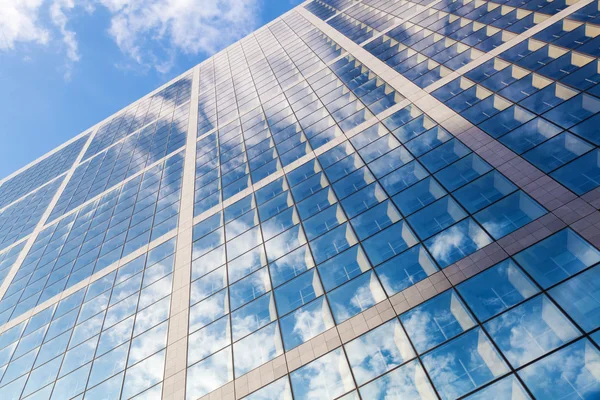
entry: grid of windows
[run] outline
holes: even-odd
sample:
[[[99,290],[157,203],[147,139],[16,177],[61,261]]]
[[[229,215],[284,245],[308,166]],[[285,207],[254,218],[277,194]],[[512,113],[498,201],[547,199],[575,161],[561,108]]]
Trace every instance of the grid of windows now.
[[[600,2],[583,5],[565,0],[433,1],[313,0],[205,61],[173,85],[137,103],[101,127],[41,231],[0,255],[0,281],[16,272],[0,302],[0,356],[0,392],[11,400],[167,398],[264,400],[481,399],[595,399],[600,397],[600,138],[595,122],[600,114],[599,68]],[[198,111],[197,134],[187,135],[189,111]],[[183,144],[193,156],[184,168]],[[513,47],[486,54],[509,40]],[[152,250],[129,263],[147,244]],[[39,212],[28,206],[20,220]],[[514,174],[521,165],[532,173]],[[181,202],[181,192],[195,195]]]
[[[18,202],[11,205],[0,212],[0,251],[32,233],[63,180],[63,178],[59,178],[24,198]]]
[[[187,76],[159,92],[136,103],[130,107],[120,115],[101,126],[95,135],[83,158],[85,160],[100,152],[118,141],[157,120],[160,125],[166,120],[170,121],[175,109],[190,101],[191,83],[191,78]]]
[[[188,350],[191,380],[187,395],[197,399],[217,387],[198,387],[195,379],[233,356],[233,367],[221,377],[221,385],[251,370],[403,290],[545,214],[546,210],[414,106],[408,106],[298,168],[195,226],[190,305],[190,343]],[[312,328],[307,331],[301,328],[305,322]],[[256,352],[260,342],[265,351]]]
[[[317,68],[304,69],[286,68],[293,65],[291,59],[274,46],[275,36],[264,34],[257,40],[242,41],[243,51],[237,50],[239,60],[231,55],[231,64],[241,68],[245,63],[244,54],[252,54],[248,59],[253,60],[249,73],[254,79],[259,95],[252,94],[253,90],[245,90],[225,78],[209,78],[207,88],[201,87],[200,102],[204,108],[203,99],[214,95],[213,85],[217,88],[216,93],[231,92],[232,106],[227,108],[221,100],[217,101],[218,109],[224,108],[225,117],[218,117],[218,121],[236,119],[224,125],[219,124],[219,131],[203,136],[197,143],[195,212],[196,216],[227,199],[286,166],[355,127],[369,118],[396,104],[401,98],[392,88],[351,56],[340,57],[328,67],[321,62]],[[339,51],[333,42],[322,44],[324,36],[311,29],[300,36],[310,39],[301,48],[304,53],[311,51],[308,46],[323,49],[315,52],[325,61],[335,59]],[[220,75],[227,77],[231,74],[225,53],[221,66],[206,65],[208,77]],[[279,42],[289,41],[296,37],[293,31],[282,23],[272,26]],[[226,86],[236,86],[236,92],[249,93],[250,100],[236,110],[234,92],[225,90]],[[201,119],[200,135],[213,126],[214,118]],[[306,20],[294,23],[297,30],[305,30]],[[253,84],[241,78],[240,86]],[[212,85],[215,80],[225,80],[223,84]],[[286,48],[286,52],[293,52],[294,48]],[[215,56],[216,65],[221,60]]]
[[[349,398],[358,400],[357,387],[362,399],[405,398],[430,399],[438,398],[505,399],[596,398],[600,393],[600,383],[596,374],[600,357],[600,352],[593,342],[598,336],[585,334],[600,327],[600,303],[597,298],[600,265],[589,268],[600,260],[600,253],[571,230],[566,229],[462,283],[345,344],[341,347],[294,371],[290,375],[250,395],[247,399],[275,398],[282,399],[291,397],[292,392],[295,399],[336,398],[350,391]]]
[[[5,321],[16,317],[74,285],[177,227],[182,178],[183,154],[176,154],[165,161],[83,207],[41,231],[0,302],[0,320]]]
[[[21,197],[42,186],[48,182],[62,174],[72,166],[90,136],[88,133],[77,140],[31,167],[6,181],[0,185],[0,208],[3,208]]]
[[[189,103],[175,110],[172,114],[151,124],[100,154],[78,166],[49,217],[49,221],[52,221],[100,194],[143,170],[148,166],[162,159],[169,154],[182,148],[185,144],[189,113]]]
[[[49,307],[0,335],[0,390],[4,399],[23,398],[70,399],[79,395],[89,399],[116,399],[122,393],[123,398],[147,399],[160,397],[163,374],[174,261],[175,239],[172,239]]]
[[[10,269],[16,260],[24,246],[25,246],[25,242],[23,242],[0,254],[0,284],[1,286],[10,271]]]
[[[596,28],[578,21],[567,19],[552,25],[494,58],[470,70],[462,76],[435,90],[432,94],[474,124],[518,154],[545,173],[551,176],[577,194],[582,195],[597,186],[600,167],[598,160],[598,131],[595,125],[600,110],[598,60],[594,55],[594,37],[600,33],[600,26]]]

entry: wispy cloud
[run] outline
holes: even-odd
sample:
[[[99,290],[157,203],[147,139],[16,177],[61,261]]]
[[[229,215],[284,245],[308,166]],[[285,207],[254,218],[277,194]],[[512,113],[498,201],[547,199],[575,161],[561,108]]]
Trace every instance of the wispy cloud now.
[[[260,5],[258,0],[203,0],[199,1],[187,0],[98,0],[101,4],[109,10],[111,17],[109,32],[123,53],[140,65],[154,65],[161,73],[170,70],[177,51],[187,54],[212,54],[249,33],[256,27]]]
[[[63,42],[67,65],[66,77],[69,77],[73,66],[81,58],[76,32],[68,26],[75,9],[80,8],[90,13],[102,8],[109,12],[108,33],[123,54],[125,61],[120,65],[133,68],[154,69],[162,73],[168,72],[173,66],[178,54],[193,55],[211,55],[256,29],[259,21],[262,0],[86,0],[82,1],[68,0],[11,0],[9,4],[3,4],[0,8],[0,51],[14,49],[18,43],[33,43],[45,45],[55,41]]]
[[[68,18],[66,14],[66,10],[72,10],[75,6],[74,0],[55,0],[50,7],[50,16],[53,24],[57,27],[62,38],[62,40],[66,48],[66,54],[68,61],[65,74],[65,79],[70,79],[72,71],[73,65],[81,59],[78,51],[78,44],[76,38],[76,33],[67,28]]]
[[[3,1],[0,7],[0,50],[13,49],[18,42],[33,42],[41,44],[48,43],[50,36],[49,31],[40,25],[39,18],[39,10],[44,0],[12,0],[8,1]]]

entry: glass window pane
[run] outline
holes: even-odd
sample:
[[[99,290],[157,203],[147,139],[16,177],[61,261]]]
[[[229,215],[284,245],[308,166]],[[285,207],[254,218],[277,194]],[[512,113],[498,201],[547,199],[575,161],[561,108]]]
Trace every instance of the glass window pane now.
[[[468,217],[465,211],[451,196],[446,196],[408,217],[408,221],[419,237],[423,240],[443,230],[454,223]]]
[[[226,315],[229,311],[227,289],[225,289],[189,308],[190,309],[189,332],[193,332],[209,324],[222,316]]]
[[[187,400],[197,399],[209,393],[230,381],[233,380],[233,368],[232,364],[231,347],[227,348],[188,368],[186,381],[187,385],[186,396]]]
[[[210,296],[225,287],[227,282],[226,271],[225,265],[195,281],[191,285],[190,305],[194,304]]]
[[[386,296],[375,274],[371,270],[332,291],[327,295],[336,323],[338,324],[386,299]]]
[[[433,389],[426,374],[418,360],[414,360],[371,382],[359,389],[361,395],[363,399],[374,400],[433,400],[438,398]]]
[[[316,239],[310,242],[310,245],[315,262],[318,264],[356,244],[358,241],[349,223],[344,223]]]
[[[332,258],[318,266],[319,273],[322,280],[325,291],[329,291],[366,271],[371,268],[364,252],[361,247],[357,245]]]
[[[531,400],[531,398],[518,380],[514,375],[510,375],[491,385],[465,398],[469,400]]]
[[[125,369],[128,350],[128,344],[124,344],[100,357],[95,360],[92,369],[88,384],[88,388],[94,386],[115,374]]]
[[[497,240],[520,228],[547,213],[544,207],[543,207],[522,191],[519,190],[475,214],[474,217],[493,238]]]
[[[495,170],[470,183],[454,192],[454,196],[470,213],[474,213],[484,208],[490,204],[502,198],[518,188],[499,172]]]
[[[417,283],[438,271],[438,268],[425,249],[421,244],[406,251],[378,266],[375,270],[388,296],[391,296]]]
[[[459,292],[479,320],[484,321],[498,314],[508,308],[538,293],[539,289],[515,263],[509,259],[502,262],[478,274],[457,286]]]
[[[486,329],[494,341],[514,368],[518,368],[530,361],[543,355],[580,335],[578,331],[566,317],[544,294],[526,302],[521,305],[502,314],[485,324]]]
[[[399,317],[402,322],[417,351],[423,353],[431,348],[452,338],[467,330],[475,325],[475,321],[454,290],[449,290],[408,311]]]
[[[594,399],[600,397],[600,378],[597,373],[600,362],[600,351],[590,342],[586,339],[582,339],[550,355],[519,371],[519,375],[536,398],[543,399],[563,399],[567,398]]]
[[[432,177],[428,177],[394,196],[393,199],[394,203],[398,206],[403,215],[407,216],[415,212],[441,198],[447,193],[437,181]]]
[[[333,399],[353,389],[354,385],[349,367],[341,347],[324,356],[292,372],[290,375],[294,397],[296,400],[323,399]]]
[[[278,324],[276,322],[257,331],[234,344],[235,376],[239,377],[282,354],[283,350]]]
[[[552,172],[551,176],[558,181],[577,194],[582,195],[595,188],[600,186],[600,150],[596,149],[578,158],[566,165]]]
[[[481,328],[476,328],[430,352],[423,357],[423,363],[442,399],[455,399],[479,387],[508,372],[508,368]]]
[[[351,223],[359,239],[362,240],[384,229],[388,226],[394,224],[402,218],[391,201],[387,200],[386,201],[376,206],[354,218]]]
[[[564,229],[522,251],[514,256],[515,259],[544,289],[563,280],[576,273],[600,261],[600,252],[593,247],[573,231],[570,229]]]
[[[600,295],[600,265],[589,270],[568,280],[549,291],[550,294],[575,322],[587,332],[589,332],[600,326]]]
[[[274,382],[243,398],[243,400],[291,400],[292,398],[291,389],[289,380],[286,376]]]
[[[283,338],[285,350],[289,351],[325,331],[335,326],[333,319],[329,310],[329,307],[324,297],[322,297],[298,309],[294,312],[280,319],[281,330]]]
[[[310,253],[308,246],[304,245],[274,262],[269,265],[269,269],[273,285],[276,287],[299,275],[310,268],[314,267],[314,262]]]
[[[277,318],[277,314],[275,310],[275,305],[272,293],[271,292],[233,312],[231,316],[232,334],[234,342],[273,321]]]
[[[473,153],[469,155],[436,173],[435,176],[448,191],[453,191],[467,183],[468,183],[490,171],[492,167],[480,157]]]
[[[345,347],[351,367],[358,385],[361,385],[368,381],[381,375],[393,368],[415,357],[415,354],[398,320],[394,319],[359,337],[346,344]]]
[[[324,293],[318,274],[313,269],[275,289],[275,296],[277,304],[277,308],[279,315],[284,315],[320,296]]]
[[[444,268],[484,247],[492,242],[492,239],[470,218],[458,223],[427,240],[425,244],[429,251],[440,266]]]
[[[221,349],[231,343],[231,340],[229,332],[229,318],[225,317],[190,335],[188,343],[188,365],[193,364]]]
[[[364,248],[372,264],[377,265],[402,252],[418,243],[417,239],[408,225],[405,221],[400,221],[381,232],[371,237],[363,242]]]

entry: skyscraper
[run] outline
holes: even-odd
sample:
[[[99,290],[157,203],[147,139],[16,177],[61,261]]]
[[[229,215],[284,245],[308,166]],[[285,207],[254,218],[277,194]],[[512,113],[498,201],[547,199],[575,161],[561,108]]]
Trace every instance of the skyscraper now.
[[[600,80],[600,6],[598,1],[538,0],[309,0],[0,182],[0,399],[249,399],[596,399],[600,398]]]

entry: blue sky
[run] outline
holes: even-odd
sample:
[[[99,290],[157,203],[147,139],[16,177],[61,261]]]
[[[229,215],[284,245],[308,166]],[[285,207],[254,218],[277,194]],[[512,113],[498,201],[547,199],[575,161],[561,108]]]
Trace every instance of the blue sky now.
[[[6,176],[195,65],[218,51],[297,5],[302,0],[11,0],[0,7],[0,143],[0,178]]]

